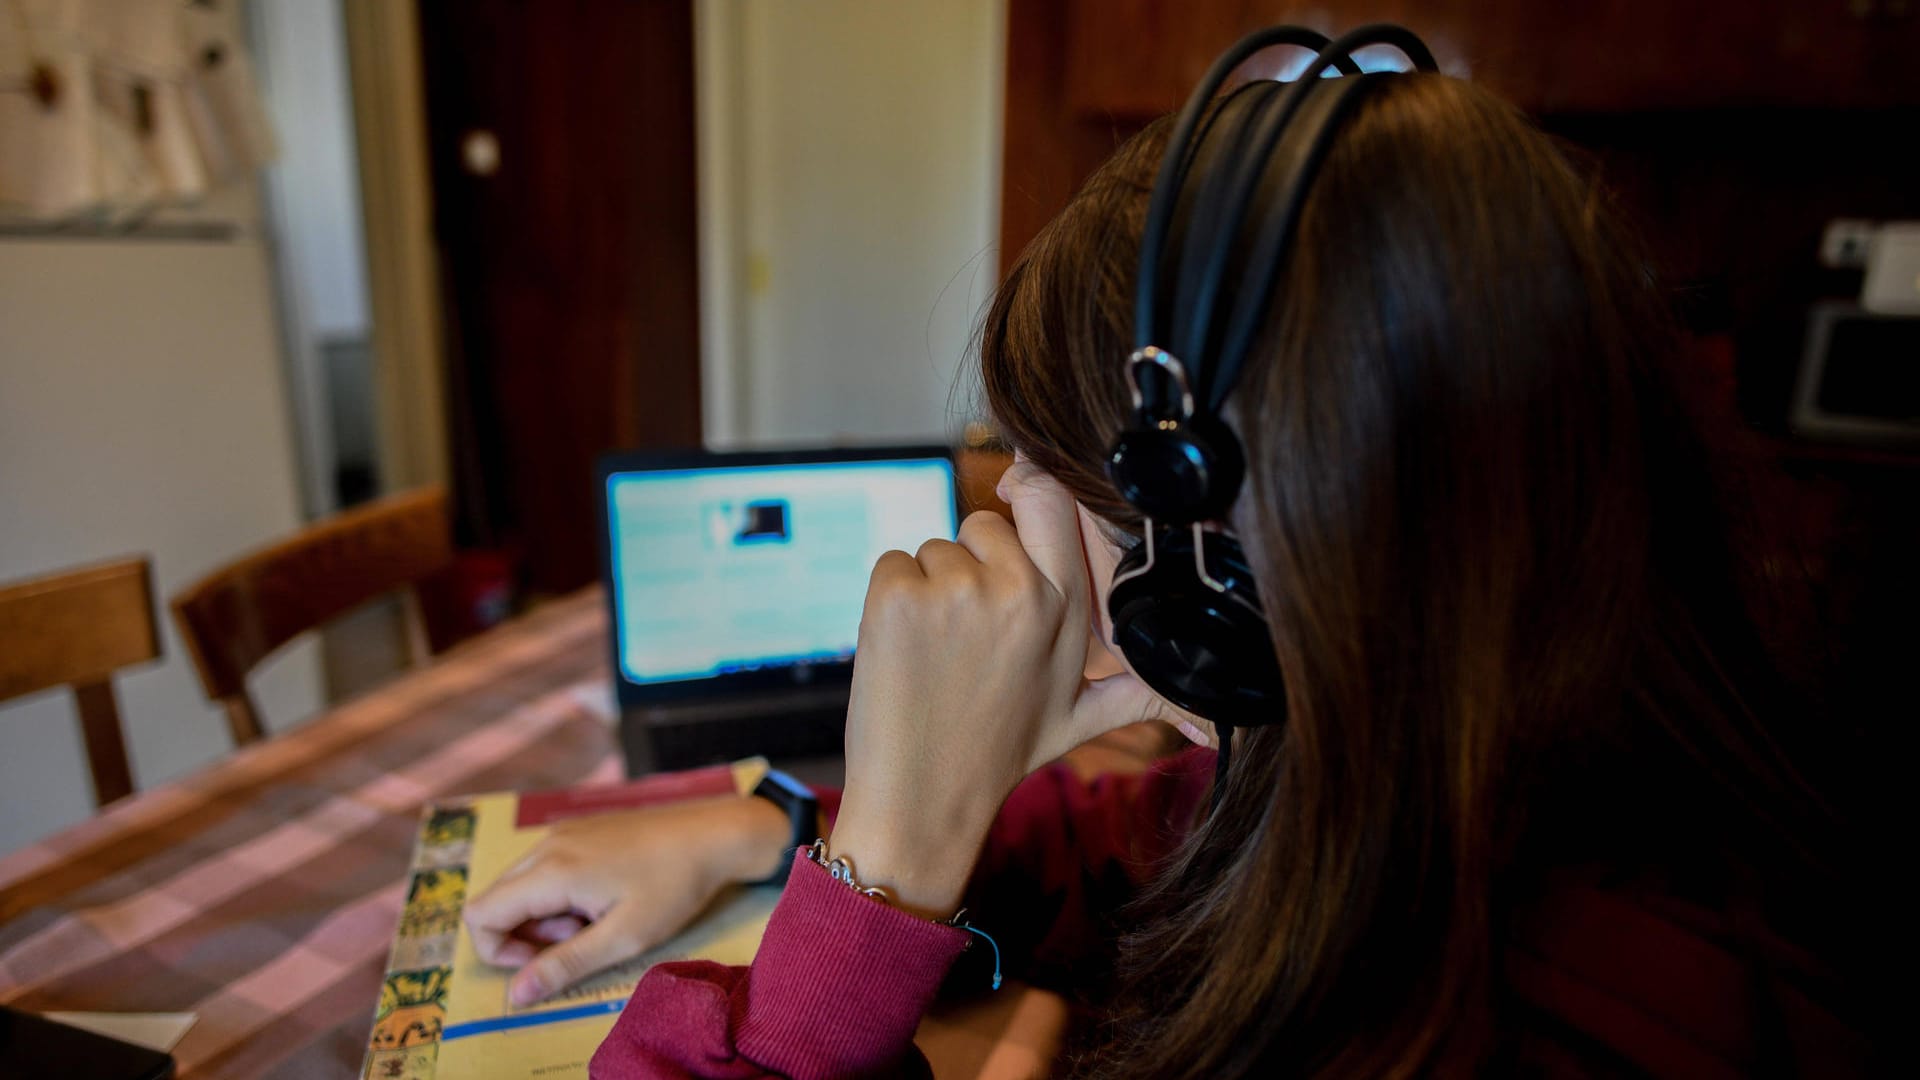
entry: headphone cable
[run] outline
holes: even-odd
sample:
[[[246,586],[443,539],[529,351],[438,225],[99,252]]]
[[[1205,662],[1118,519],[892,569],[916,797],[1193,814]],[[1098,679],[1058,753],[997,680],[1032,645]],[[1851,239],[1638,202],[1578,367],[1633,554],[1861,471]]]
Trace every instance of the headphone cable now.
[[[1223,797],[1230,765],[1234,726],[1228,722],[1216,721],[1215,726],[1217,738],[1216,774],[1211,799],[1211,813],[1217,814]]]

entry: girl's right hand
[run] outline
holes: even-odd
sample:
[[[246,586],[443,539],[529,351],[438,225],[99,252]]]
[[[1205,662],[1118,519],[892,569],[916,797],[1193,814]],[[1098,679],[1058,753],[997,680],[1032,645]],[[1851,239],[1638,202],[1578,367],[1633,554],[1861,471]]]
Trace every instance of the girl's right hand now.
[[[784,813],[763,798],[727,796],[560,822],[528,855],[465,906],[464,917],[482,961],[520,969],[509,985],[509,1000],[515,1007],[535,1003],[601,970],[636,956],[676,934],[727,885],[765,879],[789,858],[790,825]]]
[[[1102,733],[1139,721],[1176,717],[1173,707],[1109,658],[1093,678],[1095,605],[1081,510],[1064,486],[1018,456],[998,484],[1015,523],[986,510],[967,517],[955,542],[930,541],[915,555],[889,551],[875,565],[860,625],[845,738],[846,786],[827,853],[848,858],[864,884],[886,886],[900,906],[922,917],[945,918],[955,911],[993,821],[1006,797],[1031,772]]]

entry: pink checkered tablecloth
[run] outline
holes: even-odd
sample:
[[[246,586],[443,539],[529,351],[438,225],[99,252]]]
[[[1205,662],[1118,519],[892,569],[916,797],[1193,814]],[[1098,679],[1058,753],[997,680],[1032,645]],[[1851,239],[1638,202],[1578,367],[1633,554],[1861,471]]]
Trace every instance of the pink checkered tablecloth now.
[[[619,775],[615,737],[605,714],[605,607],[595,589],[553,603],[454,650],[435,664],[180,781],[138,794],[80,825],[0,860],[0,1001],[25,1010],[193,1012],[200,1018],[175,1051],[182,1078],[348,1077],[359,1071],[398,914],[422,804],[433,797],[498,790],[555,787]]]
[[[182,1080],[358,1077],[402,902],[422,806],[436,798],[491,791],[540,789],[619,780],[622,770],[610,718],[603,595],[593,588],[544,607],[458,648],[428,667],[180,781],[137,794],[83,823],[0,860],[0,1002],[29,1011],[192,1012],[199,1020],[174,1051]],[[1059,997],[1010,981],[1006,989],[980,1000],[937,1007],[915,1039],[943,1080],[1007,1080],[1048,1075],[1068,1013]],[[1097,756],[1086,759],[1093,772],[1115,764]]]

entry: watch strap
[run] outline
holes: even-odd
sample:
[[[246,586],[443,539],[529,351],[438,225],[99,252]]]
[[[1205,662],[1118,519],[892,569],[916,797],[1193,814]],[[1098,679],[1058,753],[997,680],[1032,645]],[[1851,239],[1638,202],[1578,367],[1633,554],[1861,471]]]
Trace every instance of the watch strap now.
[[[789,855],[799,848],[809,845],[817,838],[819,803],[812,790],[784,772],[770,768],[751,793],[772,802],[787,814],[790,826],[790,836],[785,849]],[[785,884],[792,867],[792,858],[781,860],[774,874],[754,884]]]

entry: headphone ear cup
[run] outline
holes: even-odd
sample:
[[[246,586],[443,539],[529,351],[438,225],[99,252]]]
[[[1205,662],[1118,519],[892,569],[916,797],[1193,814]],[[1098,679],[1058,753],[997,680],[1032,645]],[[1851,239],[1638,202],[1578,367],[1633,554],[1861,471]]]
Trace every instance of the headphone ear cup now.
[[[1244,457],[1236,437],[1225,425],[1207,417],[1193,417],[1183,421],[1165,421],[1161,426],[1131,428],[1122,432],[1111,451],[1107,473],[1123,499],[1157,521],[1176,525],[1221,517],[1237,495],[1244,473]]]
[[[1156,531],[1153,565],[1148,568],[1145,543],[1127,554],[1118,565],[1108,604],[1115,642],[1137,676],[1162,697],[1203,718],[1240,727],[1266,726],[1285,722],[1284,685],[1270,634],[1244,554],[1236,541],[1221,533],[1203,533],[1201,544],[1208,575],[1225,587],[1223,592],[1208,585],[1197,573],[1191,530]]]

